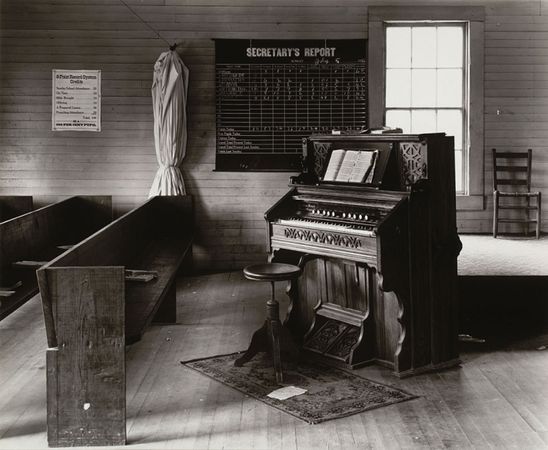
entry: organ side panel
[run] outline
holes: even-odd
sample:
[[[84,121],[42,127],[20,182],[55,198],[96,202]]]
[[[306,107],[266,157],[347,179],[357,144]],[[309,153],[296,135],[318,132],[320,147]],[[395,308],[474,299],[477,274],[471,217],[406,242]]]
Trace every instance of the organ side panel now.
[[[442,365],[452,361],[458,361],[458,328],[457,281],[457,257],[462,247],[456,228],[455,172],[454,168],[453,137],[432,137],[432,145],[441,151],[428,153],[429,179],[432,187],[430,191],[431,235],[430,244],[431,251],[433,309],[432,314],[434,318],[432,334],[432,359],[434,363]]]

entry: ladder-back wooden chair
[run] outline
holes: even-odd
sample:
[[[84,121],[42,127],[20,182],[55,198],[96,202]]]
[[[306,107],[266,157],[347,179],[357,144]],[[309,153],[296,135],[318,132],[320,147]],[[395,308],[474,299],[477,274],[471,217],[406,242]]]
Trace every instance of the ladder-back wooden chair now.
[[[538,239],[540,235],[541,211],[541,192],[531,192],[532,149],[528,149],[527,152],[499,152],[493,147],[492,151],[493,161],[493,198],[494,207],[493,216],[493,237],[496,238],[499,233],[499,223],[519,223],[524,224],[525,233],[528,234],[530,224],[536,224],[536,238]],[[521,217],[499,217],[501,210],[516,210],[521,211]],[[513,198],[508,202],[501,202],[501,198]],[[537,211],[532,218],[531,211]],[[536,198],[534,202],[530,202],[532,198]]]

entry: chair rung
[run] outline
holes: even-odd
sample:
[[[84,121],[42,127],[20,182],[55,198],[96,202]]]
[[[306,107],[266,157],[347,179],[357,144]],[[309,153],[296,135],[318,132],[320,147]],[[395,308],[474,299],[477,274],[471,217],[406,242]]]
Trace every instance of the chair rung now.
[[[536,219],[527,220],[513,219],[498,219],[496,220],[500,223],[536,223],[539,221]]]
[[[519,159],[519,158],[523,159],[527,159],[528,157],[528,153],[524,152],[497,152],[496,151],[495,156],[497,159],[502,158],[514,158]]]
[[[496,171],[505,172],[527,172],[528,168],[524,166],[496,166],[495,169]]]
[[[501,198],[502,196],[507,197],[538,197],[540,193],[536,192],[506,192],[498,191],[498,194]]]
[[[500,206],[499,204],[498,209],[501,210],[511,210],[515,209],[528,210],[537,210],[538,208],[538,206]]]
[[[527,185],[527,180],[523,179],[497,179],[496,181],[497,185]]]

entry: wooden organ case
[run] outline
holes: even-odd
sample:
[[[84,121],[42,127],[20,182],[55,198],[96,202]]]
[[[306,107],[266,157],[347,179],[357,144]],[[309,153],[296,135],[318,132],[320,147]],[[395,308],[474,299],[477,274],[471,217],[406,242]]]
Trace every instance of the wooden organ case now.
[[[459,365],[456,284],[456,260],[461,247],[456,228],[455,187],[453,138],[437,133],[416,135],[401,134],[379,135],[316,135],[303,140],[303,170],[299,176],[291,178],[291,190],[266,212],[270,261],[297,263],[303,270],[303,275],[287,288],[291,302],[285,322],[307,353],[329,362],[352,368],[372,363],[388,365],[398,377]],[[366,183],[347,183],[322,181],[331,153],[334,149],[377,150],[378,155],[372,178]]]

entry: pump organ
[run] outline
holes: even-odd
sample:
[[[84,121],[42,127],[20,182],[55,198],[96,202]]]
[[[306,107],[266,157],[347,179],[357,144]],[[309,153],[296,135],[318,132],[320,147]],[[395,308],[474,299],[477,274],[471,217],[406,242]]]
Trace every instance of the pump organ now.
[[[303,276],[288,288],[291,301],[285,324],[301,342],[304,350],[326,361],[353,368],[375,362],[393,368],[395,374],[400,377],[459,364],[456,294],[456,258],[461,248],[456,229],[453,138],[438,133],[415,135],[402,134],[380,135],[317,135],[303,140],[303,169],[300,175],[291,179],[291,190],[266,212],[270,261],[298,263],[303,269]],[[331,153],[334,149],[377,150],[378,154],[372,180],[367,184],[322,181]]]

